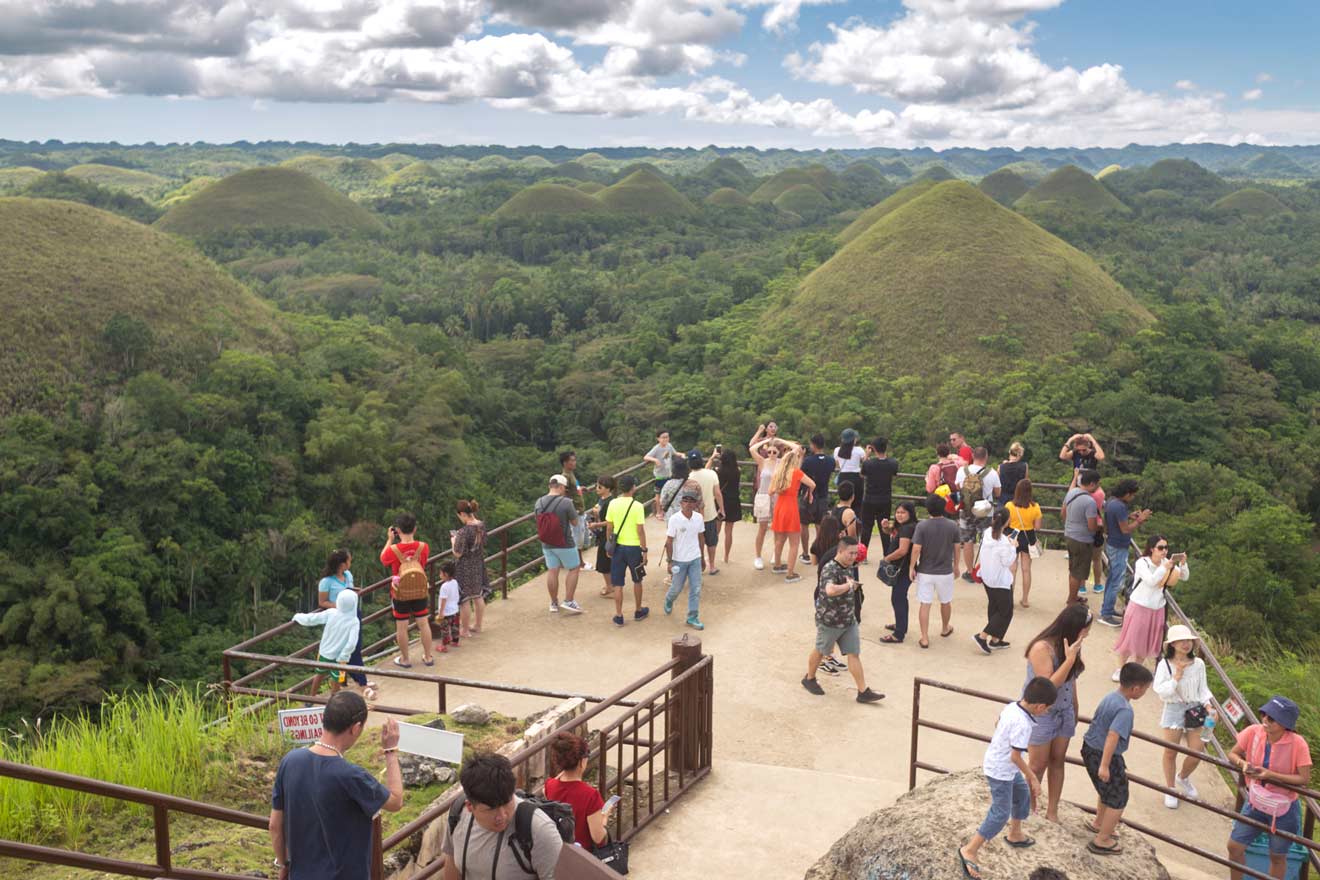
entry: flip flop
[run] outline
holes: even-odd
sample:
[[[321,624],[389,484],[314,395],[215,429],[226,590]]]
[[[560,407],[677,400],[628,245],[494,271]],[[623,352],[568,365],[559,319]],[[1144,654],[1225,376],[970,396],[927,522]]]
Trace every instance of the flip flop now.
[[[919,641],[919,646],[923,649],[928,649],[930,646],[928,641]]]
[[[707,571],[707,575],[718,575],[720,571],[718,568],[712,568]]]
[[[894,624],[884,625],[885,630],[892,632],[896,630],[896,625]]]
[[[1099,829],[1094,822],[1089,821],[1084,823],[1084,828],[1089,832],[1097,835],[1100,833]],[[1116,840],[1121,838],[1117,830],[1112,833],[1112,835]]]
[[[895,638],[892,634],[888,634],[877,640],[881,643],[890,644],[902,644],[904,640],[899,638]]]
[[[1005,838],[1005,842],[1008,846],[1021,849],[1028,848],[1035,845],[1036,841],[1033,837],[1027,836],[1023,840],[1015,841]]]
[[[971,880],[984,880],[980,869],[977,864],[966,859],[962,854],[959,847],[955,852],[961,864],[963,875]]]
[[[940,636],[946,638],[950,636],[954,633],[954,630],[951,626],[947,631],[941,632]]]
[[[397,667],[408,669],[412,668],[412,664],[409,662],[403,662],[400,658],[396,656],[392,661]]]
[[[435,661],[434,657],[430,658],[423,658],[423,664],[428,667],[432,667],[435,665]]]
[[[1093,841],[1089,841],[1086,848],[1090,852],[1097,855],[1117,855],[1123,852],[1122,847],[1117,843],[1110,847],[1105,847],[1097,844]]]

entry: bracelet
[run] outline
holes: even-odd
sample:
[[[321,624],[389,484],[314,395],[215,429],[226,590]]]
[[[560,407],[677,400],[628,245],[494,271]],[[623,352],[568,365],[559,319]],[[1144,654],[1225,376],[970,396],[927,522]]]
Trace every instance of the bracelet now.
[[[398,747],[396,746],[394,747],[384,748],[383,751],[386,755],[398,751]]]

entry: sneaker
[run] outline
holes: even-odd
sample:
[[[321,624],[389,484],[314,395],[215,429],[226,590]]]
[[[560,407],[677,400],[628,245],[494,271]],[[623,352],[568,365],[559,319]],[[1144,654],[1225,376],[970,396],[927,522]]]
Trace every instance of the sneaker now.
[[[830,660],[825,660],[819,665],[818,670],[829,675],[838,675],[840,671],[840,667],[834,662]]]
[[[753,565],[756,570],[763,570],[765,566],[764,560],[758,556],[754,558]]]
[[[583,569],[586,571],[591,571],[595,570],[594,563],[590,562],[585,562],[583,565]]]
[[[993,642],[989,645],[992,650],[998,650],[1010,648],[1012,643],[1005,641],[1001,641],[997,642]]]
[[[1105,591],[1105,587],[1103,583],[1095,583],[1092,587],[1092,593],[1102,593]]]
[[[634,612],[634,621],[640,621],[646,618],[649,614],[649,607],[644,607]]]
[[[560,606],[563,611],[575,614],[579,614],[584,613],[584,609],[581,608],[575,600],[565,600]]]
[[[966,572],[961,575],[961,579],[966,582],[971,583],[975,583],[974,579],[970,573]]]
[[[1112,614],[1108,615],[1103,615],[1099,617],[1099,622],[1107,626],[1114,627],[1121,627],[1123,623],[1122,619],[1115,615]]]
[[[549,612],[554,613],[559,613],[560,607],[558,602],[549,602]]]
[[[704,626],[696,615],[689,615],[686,621],[686,625],[691,627],[699,631],[704,630]]]
[[[1080,597],[1085,598],[1087,594],[1086,584],[1082,584],[1078,589],[1077,594]]]
[[[802,575],[796,572],[785,577],[785,582],[790,583],[794,583],[798,582],[802,580]]]
[[[666,616],[672,613],[675,597],[671,596],[667,594],[664,598],[663,603],[663,610]]]
[[[815,695],[824,695],[825,691],[816,679],[803,677],[801,685],[809,692]]]
[[[807,554],[800,554],[799,560],[803,562],[810,563],[812,558]]]
[[[1111,681],[1116,682],[1120,682],[1120,670],[1115,670],[1111,676]]]
[[[781,563],[777,564],[772,564],[771,569],[772,573],[782,573],[787,571],[788,567],[786,563]]]
[[[1175,787],[1190,799],[1199,799],[1199,793],[1191,781],[1180,776],[1175,778]]]
[[[1171,795],[1164,795],[1164,806],[1169,809],[1177,809],[1180,803],[1179,799]]]
[[[874,703],[884,699],[885,695],[877,692],[868,687],[868,688],[857,695],[856,701],[860,703]]]
[[[613,623],[617,626],[622,627],[625,625],[625,618],[621,615],[617,615],[612,618]]]
[[[988,655],[992,653],[991,648],[987,640],[978,633],[972,636],[974,641],[984,654]]]

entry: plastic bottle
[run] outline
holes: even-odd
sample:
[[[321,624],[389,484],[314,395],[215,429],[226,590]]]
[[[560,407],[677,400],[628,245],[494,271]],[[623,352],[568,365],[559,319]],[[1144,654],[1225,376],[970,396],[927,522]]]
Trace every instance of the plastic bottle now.
[[[1205,721],[1204,726],[1205,730],[1213,730],[1216,723],[1214,715],[1208,715]]]

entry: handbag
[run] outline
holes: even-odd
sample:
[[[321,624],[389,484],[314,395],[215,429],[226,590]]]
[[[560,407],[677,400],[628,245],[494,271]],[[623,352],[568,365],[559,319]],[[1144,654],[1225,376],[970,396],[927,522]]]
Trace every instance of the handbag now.
[[[1039,543],[1030,543],[1028,546],[1028,554],[1031,559],[1038,559],[1042,556],[1042,551]]]
[[[630,872],[628,868],[629,848],[628,841],[611,841],[595,848],[592,853],[599,861],[620,875],[626,875]]]
[[[759,493],[754,496],[753,511],[754,517],[758,520],[768,519],[772,517],[770,495],[763,493]]]
[[[1204,727],[1207,717],[1207,712],[1204,706],[1200,705],[1196,705],[1186,710],[1184,714],[1184,729],[1199,729]]]
[[[901,576],[902,568],[899,563],[888,561],[881,561],[877,567],[877,574],[882,582],[892,587],[897,586]]]

